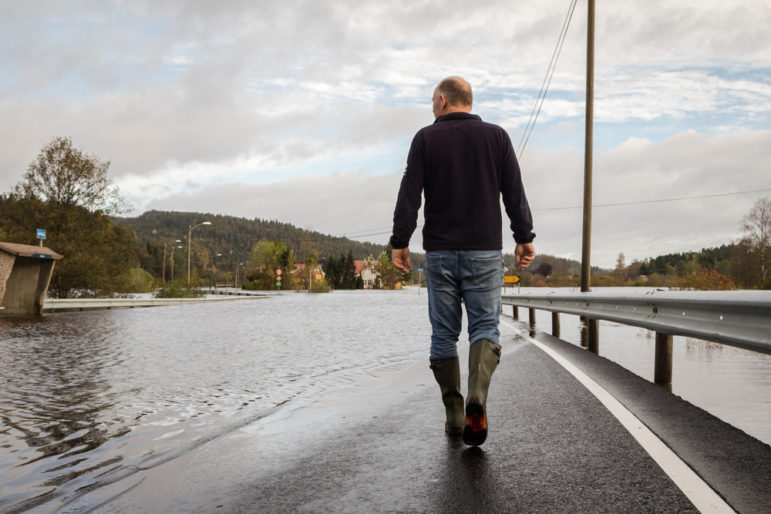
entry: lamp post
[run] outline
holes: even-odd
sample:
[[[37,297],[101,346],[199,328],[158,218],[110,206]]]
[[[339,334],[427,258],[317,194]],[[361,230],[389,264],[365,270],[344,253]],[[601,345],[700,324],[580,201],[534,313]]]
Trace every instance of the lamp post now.
[[[212,280],[211,278],[212,285],[212,289],[216,291],[216,283],[217,285],[216,278],[216,277],[215,257],[213,254],[212,259]],[[216,257],[221,257],[222,255],[223,254],[217,252]]]
[[[166,270],[167,242],[164,240],[163,264],[162,265],[162,281],[165,285]],[[172,275],[171,279],[173,282],[173,255],[175,247],[180,248],[182,247],[176,245],[182,242],[177,239],[171,247],[171,257],[172,261],[171,265],[172,271],[171,275]]]
[[[238,289],[239,285],[239,278],[241,270],[244,266],[245,264],[242,262],[238,263],[236,263],[235,268],[235,288]],[[246,277],[244,275],[244,283]]]
[[[191,265],[191,242],[192,230],[200,226],[205,225],[211,225],[211,221],[205,221],[195,225],[189,225],[188,240],[188,244],[187,267],[187,278],[188,286],[190,285]]]
[[[179,249],[183,248],[181,244],[182,240],[176,240],[174,244],[172,245],[171,250],[171,280],[173,283],[174,279],[174,253],[175,249]]]

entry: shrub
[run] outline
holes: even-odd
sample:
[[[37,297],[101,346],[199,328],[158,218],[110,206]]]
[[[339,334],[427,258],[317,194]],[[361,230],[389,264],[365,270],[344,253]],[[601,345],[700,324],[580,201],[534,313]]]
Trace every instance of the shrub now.
[[[310,291],[312,293],[329,293],[330,289],[329,283],[325,280],[313,280]]]
[[[697,272],[688,274],[675,280],[673,285],[677,288],[685,290],[732,290],[737,288],[733,281],[729,278],[711,269],[702,269]]]
[[[158,290],[155,296],[158,298],[195,298],[203,296],[203,292],[197,287],[193,287],[184,280],[180,279],[172,282],[168,282]]]

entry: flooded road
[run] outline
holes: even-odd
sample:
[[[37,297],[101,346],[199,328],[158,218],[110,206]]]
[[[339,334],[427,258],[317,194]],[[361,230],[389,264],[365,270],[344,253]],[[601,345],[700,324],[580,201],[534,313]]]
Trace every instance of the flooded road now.
[[[186,454],[193,449],[242,428],[268,422],[277,413],[309,407],[329,391],[427,359],[430,332],[425,291],[411,290],[395,292],[363,291],[316,295],[286,294],[267,299],[142,309],[51,314],[39,319],[0,319],[0,512],[32,508],[44,512],[64,509],[74,499],[97,497],[100,489]],[[771,442],[771,357],[695,341],[676,343],[673,391],[767,443]],[[637,328],[611,326],[601,332],[600,353],[641,374],[652,368],[652,340]],[[563,322],[564,339],[571,338],[568,317]],[[508,331],[502,326],[503,345]],[[296,430],[310,430],[312,423]],[[547,330],[548,320],[538,328]]]

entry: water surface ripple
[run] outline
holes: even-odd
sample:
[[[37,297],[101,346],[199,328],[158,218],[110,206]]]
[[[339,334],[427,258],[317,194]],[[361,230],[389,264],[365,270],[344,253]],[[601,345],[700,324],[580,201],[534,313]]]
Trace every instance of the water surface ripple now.
[[[289,294],[263,299],[147,309],[61,313],[34,319],[0,319],[0,485],[0,511],[22,509],[52,501],[52,508],[96,488],[161,463],[203,443],[259,419],[279,408],[295,408],[327,389],[350,383],[357,375],[402,362],[412,362],[427,355],[428,325],[425,313],[425,295],[394,292],[339,292],[323,295]]]

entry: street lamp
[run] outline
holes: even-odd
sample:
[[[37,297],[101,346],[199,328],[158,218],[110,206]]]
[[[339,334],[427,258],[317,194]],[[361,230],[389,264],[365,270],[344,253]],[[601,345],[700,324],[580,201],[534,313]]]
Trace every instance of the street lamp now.
[[[238,289],[239,285],[239,278],[241,270],[245,265],[243,262],[239,262],[241,263],[236,263],[235,270],[235,288]],[[244,283],[246,278],[244,275]]]
[[[191,242],[192,230],[200,226],[205,225],[211,225],[211,221],[205,221],[199,224],[189,226],[188,239],[188,245],[187,268],[187,280],[188,286],[190,285],[191,265]]]
[[[171,248],[171,280],[173,283],[174,279],[174,253],[175,249],[179,249],[183,248],[180,243],[182,243],[182,241],[178,239],[174,243]]]
[[[212,256],[212,277],[211,281],[213,290],[216,290],[216,283],[217,285],[216,279],[215,256]],[[223,254],[217,252],[216,257],[221,257],[222,255]]]

